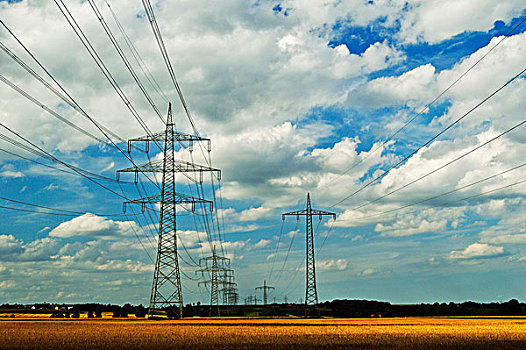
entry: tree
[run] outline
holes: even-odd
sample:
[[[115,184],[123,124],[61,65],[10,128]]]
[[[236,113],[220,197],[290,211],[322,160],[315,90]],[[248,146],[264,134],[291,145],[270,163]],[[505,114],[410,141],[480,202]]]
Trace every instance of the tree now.
[[[111,316],[114,318],[121,317],[123,316],[121,316],[123,312],[122,313],[122,309],[118,306],[116,306],[113,311],[113,315]]]
[[[137,317],[141,317],[141,318],[146,316],[147,311],[145,307],[141,304],[135,308],[135,316]]]

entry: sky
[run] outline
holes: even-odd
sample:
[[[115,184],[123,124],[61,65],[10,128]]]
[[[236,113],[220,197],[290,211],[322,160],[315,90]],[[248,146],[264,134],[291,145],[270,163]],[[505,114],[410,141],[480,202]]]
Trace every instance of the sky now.
[[[524,158],[526,135],[524,124],[526,81],[521,73],[526,67],[526,7],[523,1],[506,0],[326,1],[159,0],[151,2],[175,73],[199,134],[212,139],[211,164],[222,171],[221,183],[207,175],[202,190],[207,199],[216,195],[210,242],[206,239],[204,217],[184,206],[177,209],[184,303],[210,300],[206,287],[198,285],[198,260],[209,255],[214,244],[230,259],[242,301],[264,283],[274,287],[269,300],[300,302],[305,295],[305,222],[290,216],[283,222],[280,214],[304,208],[309,191],[314,208],[337,213],[336,220],[313,218],[319,300],[370,299],[399,303],[526,300],[526,194]],[[121,174],[122,183],[112,182],[118,170],[134,165],[110,144],[91,121],[54,94],[5,52],[11,52],[52,86],[58,88],[5,28],[0,26],[0,124],[0,303],[66,303],[87,302],[148,304],[155,257],[157,206],[142,213],[140,206],[128,205],[124,216],[123,201],[157,193],[158,177],[135,186],[133,174]],[[119,56],[88,1],[63,1],[125,96],[126,104],[102,73],[54,1],[1,0],[0,18],[91,118],[124,140],[147,134],[135,117],[139,116],[150,132],[163,132],[164,125]],[[94,1],[162,118],[172,101],[175,125],[181,132],[193,133],[157,45],[141,1]],[[107,178],[90,180],[65,167],[10,143],[6,136],[28,147],[22,137],[65,163]],[[164,153],[152,144],[147,156],[141,143],[130,153],[135,164],[162,159]],[[192,151],[178,148],[176,157],[205,165],[209,160],[206,150],[198,147]],[[196,188],[180,175],[177,191],[196,196]],[[5,199],[60,209],[66,216],[43,214],[51,211]],[[128,145],[112,137],[124,151]],[[136,51],[127,45],[126,35]]]

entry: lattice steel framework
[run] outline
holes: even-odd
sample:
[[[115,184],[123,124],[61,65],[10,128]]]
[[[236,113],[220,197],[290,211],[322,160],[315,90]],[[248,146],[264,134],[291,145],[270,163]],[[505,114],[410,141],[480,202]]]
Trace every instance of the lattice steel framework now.
[[[223,297],[223,305],[237,305],[239,296],[237,289],[237,284],[234,280],[233,269],[232,272],[224,271],[220,277],[223,287],[219,291]]]
[[[223,292],[229,288],[231,289],[233,284],[236,285],[233,281],[233,270],[229,268],[231,259],[217,255],[215,247],[212,248],[212,256],[203,258],[200,259],[199,263],[203,268],[196,271],[196,275],[200,273],[204,278],[206,272],[210,279],[199,282],[198,285],[210,285],[210,307],[209,316],[220,316],[219,303],[219,296],[220,292]]]
[[[157,254],[149,304],[148,315],[150,317],[158,315],[166,311],[169,317],[182,318],[183,300],[177,246],[177,222],[176,217],[177,205],[185,203],[191,204],[193,209],[196,203],[206,203],[210,205],[210,209],[213,210],[213,202],[202,198],[197,198],[176,192],[176,173],[199,173],[201,182],[203,180],[202,172],[216,172],[219,179],[221,170],[177,160],[175,158],[176,145],[187,148],[191,151],[194,143],[199,142],[207,142],[210,151],[210,140],[199,136],[186,134],[176,131],[172,116],[171,104],[169,104],[166,128],[164,132],[129,140],[129,150],[132,142],[146,142],[147,151],[149,142],[164,143],[164,157],[162,162],[153,162],[117,171],[121,173],[131,172],[135,173],[135,181],[137,182],[139,173],[153,172],[162,172],[162,185],[160,193],[134,200],[124,202],[124,212],[127,204],[141,204],[144,211],[146,204],[160,203],[160,213]]]
[[[282,220],[285,220],[285,216],[296,216],[298,220],[300,216],[306,216],[306,281],[305,304],[307,306],[314,306],[318,304],[318,298],[316,280],[314,245],[312,218],[314,216],[319,216],[321,221],[323,215],[324,216],[331,215],[335,220],[336,216],[335,213],[312,209],[310,197],[310,192],[307,195],[307,200],[306,209],[286,213],[282,214]]]

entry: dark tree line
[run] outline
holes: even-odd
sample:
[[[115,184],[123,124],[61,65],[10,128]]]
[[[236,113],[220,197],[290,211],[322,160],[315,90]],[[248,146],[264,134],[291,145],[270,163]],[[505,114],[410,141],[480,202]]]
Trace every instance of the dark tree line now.
[[[397,305],[386,302],[363,300],[336,300],[320,303],[317,308],[311,308],[306,311],[304,305],[299,304],[244,305],[220,307],[220,315],[225,316],[316,316],[323,316],[344,318],[361,317],[397,317],[440,316],[519,316],[526,315],[526,304],[522,303],[515,299],[499,303],[479,303],[470,301],[459,303],[443,303],[403,305]],[[124,318],[133,315],[137,317],[145,317],[148,309],[142,305],[135,306],[130,304],[118,305],[93,303],[69,305],[61,305],[42,303],[29,305],[16,304],[12,305],[8,304],[0,305],[0,311],[7,313],[11,312],[18,313],[22,312],[33,313],[51,313],[53,318],[78,318],[81,313],[87,313],[87,318],[101,318],[103,313],[110,313],[113,317]],[[182,311],[186,317],[198,316],[205,317],[209,315],[209,305],[187,304]]]

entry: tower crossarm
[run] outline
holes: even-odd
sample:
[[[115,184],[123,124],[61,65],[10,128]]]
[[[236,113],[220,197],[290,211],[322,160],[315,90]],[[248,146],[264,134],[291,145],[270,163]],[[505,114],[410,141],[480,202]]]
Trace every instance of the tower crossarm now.
[[[209,285],[207,284],[217,283],[219,285],[230,285],[230,282],[224,282],[220,280],[217,280],[217,282],[213,282],[215,281],[213,279],[210,279],[206,280],[198,282],[198,286],[203,285]],[[220,291],[219,288],[218,291]]]
[[[219,285],[230,286],[230,288],[237,284],[238,283],[230,282],[224,282],[220,280],[218,280],[217,283]],[[214,281],[213,279],[210,279],[206,280],[198,282],[198,285],[205,285],[214,283]],[[229,287],[224,287],[227,288]],[[222,290],[217,290],[220,291]]]
[[[174,171],[180,173],[197,172],[201,173],[200,182],[203,182],[202,172],[215,172],[219,181],[221,178],[221,170],[219,169],[201,165],[181,160],[174,160]],[[135,173],[136,181],[138,180],[137,177],[139,173],[151,172],[158,173],[163,173],[163,160],[157,161],[149,162],[145,164],[131,167],[123,169],[117,171],[117,181],[120,177],[120,173]]]
[[[216,261],[219,263],[220,261],[224,263],[224,264],[228,266],[230,263],[230,259],[228,258],[215,255],[213,255],[213,256],[201,258],[199,260],[199,265],[203,265],[203,262],[205,266],[207,265],[209,261]],[[228,269],[229,271],[233,271],[234,270]]]
[[[299,216],[311,216],[309,215],[315,216],[319,216],[321,220],[322,215],[323,216],[332,216],[334,220],[336,218],[336,214],[334,213],[320,210],[310,209],[312,210],[307,210],[303,209],[303,210],[294,211],[282,214],[282,221],[283,219],[284,221],[286,216],[295,216],[299,219]]]
[[[225,281],[223,281],[220,283],[226,286],[225,288],[229,288],[231,289],[236,287],[237,285],[237,283],[235,282]]]
[[[185,133],[179,131],[173,130],[173,140],[181,145],[186,148],[187,147],[192,151],[194,143],[202,142],[206,142],[207,147],[207,151],[211,151],[211,139],[203,137]],[[166,142],[166,132],[164,131],[150,135],[133,138],[128,140],[128,152],[132,151],[131,150],[131,146],[133,142],[146,142],[146,152],[149,148],[149,142]]]
[[[206,272],[223,272],[227,273],[229,272],[233,272],[233,270],[220,267],[214,268],[216,267],[208,267],[206,268],[200,269],[195,272],[196,274],[200,273],[203,274]]]
[[[174,197],[175,199],[174,204],[188,203],[192,203],[192,210],[194,210],[195,203],[204,203],[210,205],[210,210],[213,211],[213,201],[206,200],[201,198],[198,198],[179,193],[176,192]],[[156,203],[162,203],[161,193],[153,195],[144,197],[137,199],[124,202],[123,207],[124,212],[126,212],[126,204],[142,204],[144,209],[145,204]]]

